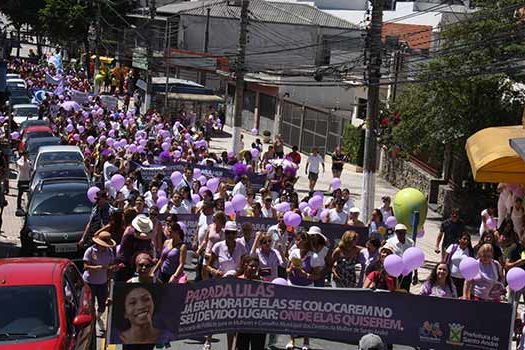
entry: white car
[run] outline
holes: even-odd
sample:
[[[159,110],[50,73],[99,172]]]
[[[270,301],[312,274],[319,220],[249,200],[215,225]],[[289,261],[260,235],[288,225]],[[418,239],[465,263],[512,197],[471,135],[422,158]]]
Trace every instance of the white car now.
[[[15,121],[17,125],[19,125],[23,122],[27,120],[31,120],[38,119],[39,115],[39,108],[37,105],[31,104],[17,104],[12,107],[14,114],[13,120]]]
[[[56,146],[43,146],[39,148],[38,153],[36,157],[33,165],[33,169],[38,169],[41,165],[45,164],[47,165],[51,164],[72,163],[84,163],[84,156],[79,147],[71,145],[58,145]]]
[[[6,81],[6,85],[9,87],[14,87],[23,88],[27,89],[27,85],[24,79],[18,78],[13,78],[11,79],[7,79]]]
[[[20,79],[21,77],[21,75],[17,73],[7,73],[6,75],[6,79]]]

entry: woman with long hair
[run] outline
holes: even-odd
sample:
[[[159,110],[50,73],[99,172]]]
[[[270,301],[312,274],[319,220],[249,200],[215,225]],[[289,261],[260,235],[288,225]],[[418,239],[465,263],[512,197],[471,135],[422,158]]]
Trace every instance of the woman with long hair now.
[[[475,257],[474,250],[471,243],[471,238],[470,233],[464,232],[460,237],[457,243],[454,243],[447,247],[446,252],[445,258],[443,262],[446,263],[450,271],[451,279],[454,284],[459,297],[463,297],[463,288],[465,280],[462,275],[460,271],[459,266],[464,257]]]
[[[178,222],[172,222],[167,228],[170,235],[170,238],[164,242],[164,246],[162,252],[153,272],[159,271],[159,279],[164,283],[187,283],[187,277],[184,272],[184,266],[186,262],[187,247],[184,243],[184,233]]]
[[[357,287],[358,282],[356,272],[356,268],[359,263],[359,256],[361,249],[357,244],[359,235],[354,231],[346,231],[343,235],[336,249],[333,251],[331,260],[332,262],[332,268],[334,287],[341,288],[350,288]]]
[[[384,261],[388,255],[393,254],[394,249],[387,244],[380,249],[380,260],[378,270],[374,271],[367,275],[364,282],[363,288],[372,289],[376,289],[392,291],[396,291],[398,287],[396,278],[389,275],[386,271],[384,267]]]
[[[422,286],[420,291],[420,295],[440,297],[447,298],[457,298],[457,293],[456,288],[451,279],[450,269],[446,263],[439,263],[434,266],[428,279]]]

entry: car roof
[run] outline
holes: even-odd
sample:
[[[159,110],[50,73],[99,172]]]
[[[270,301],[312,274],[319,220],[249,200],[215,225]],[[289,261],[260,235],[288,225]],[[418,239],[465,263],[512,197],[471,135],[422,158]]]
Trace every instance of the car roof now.
[[[6,79],[7,84],[8,83],[10,82],[21,83],[25,83],[25,80],[21,78],[10,78]]]
[[[54,192],[58,193],[63,192],[68,192],[85,191],[89,186],[87,179],[71,178],[52,178],[50,179],[43,179],[40,184],[35,193],[50,192]]]
[[[70,145],[52,145],[48,146],[45,146],[41,147],[39,153],[50,152],[75,152],[82,153],[79,147],[78,146]]]
[[[64,163],[46,163],[34,171],[41,173],[39,172],[50,172],[58,170],[73,170],[80,169],[85,170],[85,166],[83,163],[79,162],[68,162]]]
[[[34,108],[38,109],[38,106],[34,104],[17,104],[13,105],[13,107],[14,109],[19,108],[30,108],[34,107]]]
[[[56,283],[55,279],[57,272],[62,271],[70,263],[67,259],[51,258],[7,258],[5,259],[0,259],[0,289],[2,286],[33,285],[48,285]]]
[[[47,131],[51,132],[52,131],[49,126],[41,125],[37,125],[35,126],[31,126],[26,129],[25,128],[25,133],[36,132],[43,131]]]

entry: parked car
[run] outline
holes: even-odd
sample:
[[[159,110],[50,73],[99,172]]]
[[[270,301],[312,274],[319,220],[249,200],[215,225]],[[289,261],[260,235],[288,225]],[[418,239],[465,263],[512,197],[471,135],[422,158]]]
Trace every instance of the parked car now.
[[[73,181],[89,182],[89,176],[85,168],[84,164],[78,163],[62,163],[58,164],[53,163],[49,164],[45,164],[36,169],[32,176],[29,188],[31,194],[42,182],[54,179],[69,179]]]
[[[18,126],[23,122],[27,120],[38,119],[39,115],[39,106],[32,104],[17,104],[12,106],[12,110],[14,114],[13,119]]]
[[[29,119],[31,120],[26,120],[22,122],[19,126],[20,133],[21,132],[22,132],[26,129],[32,126],[49,126],[49,122],[45,120],[37,119]]]
[[[37,155],[40,148],[44,146],[59,145],[61,144],[61,139],[57,137],[44,137],[40,138],[30,138],[25,145],[25,149],[28,154],[29,159],[33,162]]]
[[[52,131],[49,126],[35,126],[31,127],[25,128],[20,138],[20,142],[18,146],[18,151],[22,153],[25,149],[25,145],[27,141],[31,138],[48,137],[53,137]]]
[[[20,78],[9,78],[11,79],[6,79],[6,84],[8,88],[15,87],[27,89],[27,85],[24,79]]]
[[[17,73],[7,73],[6,75],[6,79],[17,79],[21,78],[21,75]]]
[[[42,256],[53,256],[73,258],[81,258],[77,245],[89,220],[93,205],[88,199],[86,194],[90,184],[86,181],[67,179],[51,179],[42,181],[30,195],[26,213],[17,212],[16,216],[25,216],[20,235],[23,256],[30,256],[37,255]]]
[[[0,260],[0,303],[2,310],[0,318],[0,350],[17,350],[36,349],[43,350],[70,349],[87,350],[96,349],[95,314],[92,298],[92,292],[73,263],[66,259],[42,258],[10,258]]]
[[[59,146],[46,146],[40,147],[39,151],[36,157],[33,165],[33,169],[38,169],[41,165],[46,164],[55,163],[53,164],[70,163],[79,163],[84,164],[84,157],[79,147],[71,145],[63,145]]]
[[[26,89],[22,87],[21,87],[12,86],[7,88],[8,94],[8,100],[6,103],[12,110],[12,106],[19,104],[28,104],[32,101]]]

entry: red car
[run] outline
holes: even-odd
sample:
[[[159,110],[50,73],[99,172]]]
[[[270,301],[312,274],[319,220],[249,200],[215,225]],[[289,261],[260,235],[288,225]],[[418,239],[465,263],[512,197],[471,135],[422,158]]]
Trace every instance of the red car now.
[[[77,268],[70,260],[53,258],[13,258],[0,260],[0,349],[18,350],[23,349],[55,350],[90,349],[96,349],[95,315],[90,288],[83,280]]]
[[[22,134],[20,137],[20,142],[18,145],[18,150],[19,152],[23,152],[28,139],[31,138],[36,137],[34,138],[43,137],[52,137],[53,135],[52,131],[49,126],[45,126],[39,125],[40,126],[35,126],[29,127],[23,130]]]

